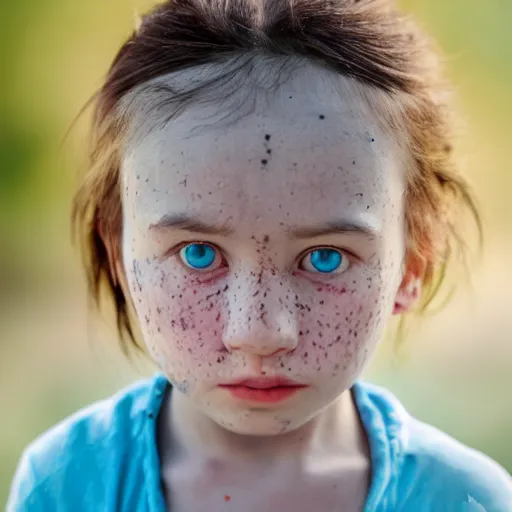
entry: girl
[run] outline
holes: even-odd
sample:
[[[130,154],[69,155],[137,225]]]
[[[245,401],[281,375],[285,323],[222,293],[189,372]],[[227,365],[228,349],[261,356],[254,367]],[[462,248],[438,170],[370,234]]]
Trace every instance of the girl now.
[[[459,242],[457,219],[464,208],[478,217],[466,184],[451,159],[451,120],[435,59],[418,30],[383,0],[176,0],[164,2],[148,14],[117,55],[96,100],[90,166],[74,201],[74,222],[82,238],[91,294],[97,300],[106,293],[115,301],[120,336],[143,344],[162,373],[78,413],[49,431],[25,450],[13,483],[8,509],[36,511],[314,511],[419,512],[466,511],[511,512],[512,479],[496,462],[411,417],[389,392],[358,380],[393,314],[402,315],[432,298],[447,259]]]

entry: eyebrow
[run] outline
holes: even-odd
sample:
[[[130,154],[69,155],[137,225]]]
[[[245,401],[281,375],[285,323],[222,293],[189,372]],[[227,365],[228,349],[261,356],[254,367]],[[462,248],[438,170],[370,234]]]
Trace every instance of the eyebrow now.
[[[336,234],[360,234],[370,238],[374,238],[378,236],[379,230],[374,226],[366,222],[356,221],[345,219],[335,219],[324,224],[308,227],[301,227],[288,229],[287,233],[290,239],[304,239]],[[166,214],[157,221],[149,226],[149,230],[156,230],[177,229],[207,235],[214,235],[227,237],[235,233],[234,229],[226,225],[219,225],[211,224],[185,214]]]
[[[322,236],[337,234],[360,234],[370,238],[374,238],[378,236],[379,230],[375,227],[366,222],[356,221],[345,219],[335,219],[324,224],[316,226],[306,227],[300,227],[289,231],[291,238],[300,239],[312,238]]]
[[[160,218],[157,222],[150,225],[148,229],[153,230],[176,229],[198,233],[210,235],[228,236],[233,234],[235,230],[225,225],[214,225],[189,216],[185,214],[166,214]]]

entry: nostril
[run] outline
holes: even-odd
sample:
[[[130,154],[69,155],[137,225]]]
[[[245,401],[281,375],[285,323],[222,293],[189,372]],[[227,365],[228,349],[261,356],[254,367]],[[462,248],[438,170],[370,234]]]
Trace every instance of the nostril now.
[[[281,348],[268,355],[268,357],[272,357],[277,355],[281,353],[281,352],[285,352],[288,350],[284,348]]]
[[[263,348],[259,350],[260,356],[269,358],[289,352],[289,348],[285,347],[282,347],[275,350],[271,347],[263,347]]]
[[[240,350],[242,348],[238,345],[226,344],[224,344],[224,349],[221,349],[221,351],[224,350],[230,353]]]
[[[246,352],[246,353],[254,355],[258,355],[260,357],[273,357],[279,354],[284,353],[289,351],[289,349],[285,347],[281,347],[277,349],[271,346],[259,345],[260,344],[241,343],[243,344],[231,345],[226,345],[225,349],[228,353],[232,353],[238,351]]]

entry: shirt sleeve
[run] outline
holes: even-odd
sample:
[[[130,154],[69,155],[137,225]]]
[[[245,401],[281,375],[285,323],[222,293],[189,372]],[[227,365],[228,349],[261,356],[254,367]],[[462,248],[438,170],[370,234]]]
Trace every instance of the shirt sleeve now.
[[[512,479],[505,469],[485,455],[469,449],[450,450],[448,446],[444,446],[445,450],[442,456],[425,455],[421,457],[409,458],[404,468],[406,474],[401,483],[399,494],[402,498],[398,511],[403,512],[512,512]]]
[[[11,486],[6,509],[7,512],[39,512],[45,510],[42,493],[38,493],[39,485],[38,479],[35,472],[28,452],[24,452],[17,467]]]
[[[452,476],[453,480],[452,484],[454,489],[458,489],[460,494],[464,495],[464,503],[454,507],[454,512],[512,512],[512,479],[505,469],[493,460],[482,454],[474,453],[472,458],[468,459],[466,469],[459,474]]]

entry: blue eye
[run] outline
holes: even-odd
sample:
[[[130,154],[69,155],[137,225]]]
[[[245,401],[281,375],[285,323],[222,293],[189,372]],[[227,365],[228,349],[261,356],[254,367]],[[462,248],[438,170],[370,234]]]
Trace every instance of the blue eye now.
[[[179,253],[181,259],[187,266],[194,269],[203,270],[211,266],[216,261],[216,252],[214,248],[207,244],[193,243],[182,248]]]
[[[312,272],[329,273],[340,273],[347,269],[349,264],[348,258],[341,252],[337,250],[329,248],[321,248],[313,251],[307,254],[303,260],[304,269]]]

